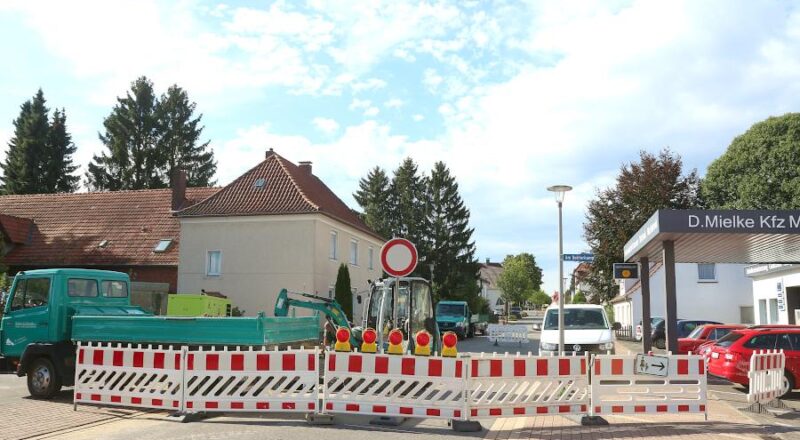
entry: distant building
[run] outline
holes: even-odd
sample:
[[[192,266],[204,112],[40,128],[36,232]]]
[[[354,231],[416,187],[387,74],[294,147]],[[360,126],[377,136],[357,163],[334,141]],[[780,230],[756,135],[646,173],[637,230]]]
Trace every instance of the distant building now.
[[[492,262],[487,258],[484,263],[480,264],[479,273],[479,281],[481,289],[481,296],[486,299],[491,311],[504,311],[504,302],[502,298],[502,292],[497,283],[499,277],[503,270],[502,263]]]
[[[591,271],[591,264],[586,262],[580,262],[572,272],[571,284],[573,288],[571,294],[574,295],[577,291],[583,292],[588,301],[592,298],[593,292],[588,282],[588,277]]]
[[[737,323],[750,324],[754,323],[752,284],[745,274],[745,265],[737,264],[709,264],[680,263],[675,265],[677,305],[677,318],[682,319],[704,319],[728,323]],[[627,280],[620,284],[620,294],[611,301],[614,308],[614,319],[624,326],[636,326],[642,320],[641,285],[639,280]],[[664,273],[661,262],[650,266],[651,316],[662,318],[665,314],[665,294]]]
[[[800,264],[760,264],[746,267],[746,273],[753,281],[753,303],[756,324],[800,324]]]

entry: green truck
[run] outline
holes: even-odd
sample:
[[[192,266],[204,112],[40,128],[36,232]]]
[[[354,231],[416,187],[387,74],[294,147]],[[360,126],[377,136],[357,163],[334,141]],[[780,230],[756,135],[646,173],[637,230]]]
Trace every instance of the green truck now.
[[[447,331],[455,332],[458,337],[462,339],[471,337],[478,333],[485,334],[488,323],[488,316],[484,315],[472,314],[468,304],[464,301],[456,301],[444,300],[437,303],[436,314],[436,320],[439,328],[442,332]]]
[[[183,317],[155,316],[141,308],[130,304],[130,279],[125,273],[84,269],[44,269],[20,272],[14,278],[0,325],[0,368],[17,372],[17,376],[27,376],[28,387],[32,397],[51,398],[61,387],[73,385],[75,370],[75,343],[80,342],[113,342],[149,344],[178,344],[192,346],[276,346],[319,340],[319,316],[299,317],[266,317],[262,312],[256,317]]]

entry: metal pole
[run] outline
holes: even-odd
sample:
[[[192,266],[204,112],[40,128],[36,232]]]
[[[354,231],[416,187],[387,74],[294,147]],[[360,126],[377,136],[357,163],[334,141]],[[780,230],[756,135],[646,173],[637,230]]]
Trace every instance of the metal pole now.
[[[675,259],[674,242],[670,240],[666,240],[662,242],[663,252],[663,263],[665,278],[665,291],[666,313],[665,317],[666,343],[666,350],[674,353],[678,353],[677,316],[676,292]]]
[[[651,324],[651,312],[650,289],[649,266],[649,257],[642,257],[640,260],[640,285],[642,297],[642,344],[643,352],[646,353],[652,350],[652,344],[651,337],[652,333]]]
[[[562,202],[558,201],[558,222],[559,244],[559,281],[560,285],[558,305],[558,319],[559,341],[558,353],[563,356],[564,350],[564,289],[563,266],[563,242],[562,219]]]

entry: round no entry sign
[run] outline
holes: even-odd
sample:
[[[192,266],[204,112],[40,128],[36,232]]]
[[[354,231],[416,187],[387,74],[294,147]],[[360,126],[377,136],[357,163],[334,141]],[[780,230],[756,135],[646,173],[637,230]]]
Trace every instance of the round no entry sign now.
[[[385,243],[381,249],[380,257],[383,270],[392,277],[402,277],[411,274],[417,266],[418,258],[417,251],[413,243],[408,240],[401,238],[394,238]]]

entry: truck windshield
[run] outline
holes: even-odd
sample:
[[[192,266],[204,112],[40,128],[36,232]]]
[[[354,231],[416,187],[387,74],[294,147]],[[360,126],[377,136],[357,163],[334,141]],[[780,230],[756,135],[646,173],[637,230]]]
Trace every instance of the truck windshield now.
[[[439,304],[437,307],[437,315],[442,316],[465,316],[464,309],[464,305],[456,304]]]
[[[608,329],[609,326],[601,309],[568,308],[564,310],[564,328],[573,330],[578,329]],[[554,330],[558,329],[558,309],[550,309],[547,312],[544,322],[543,330]]]

